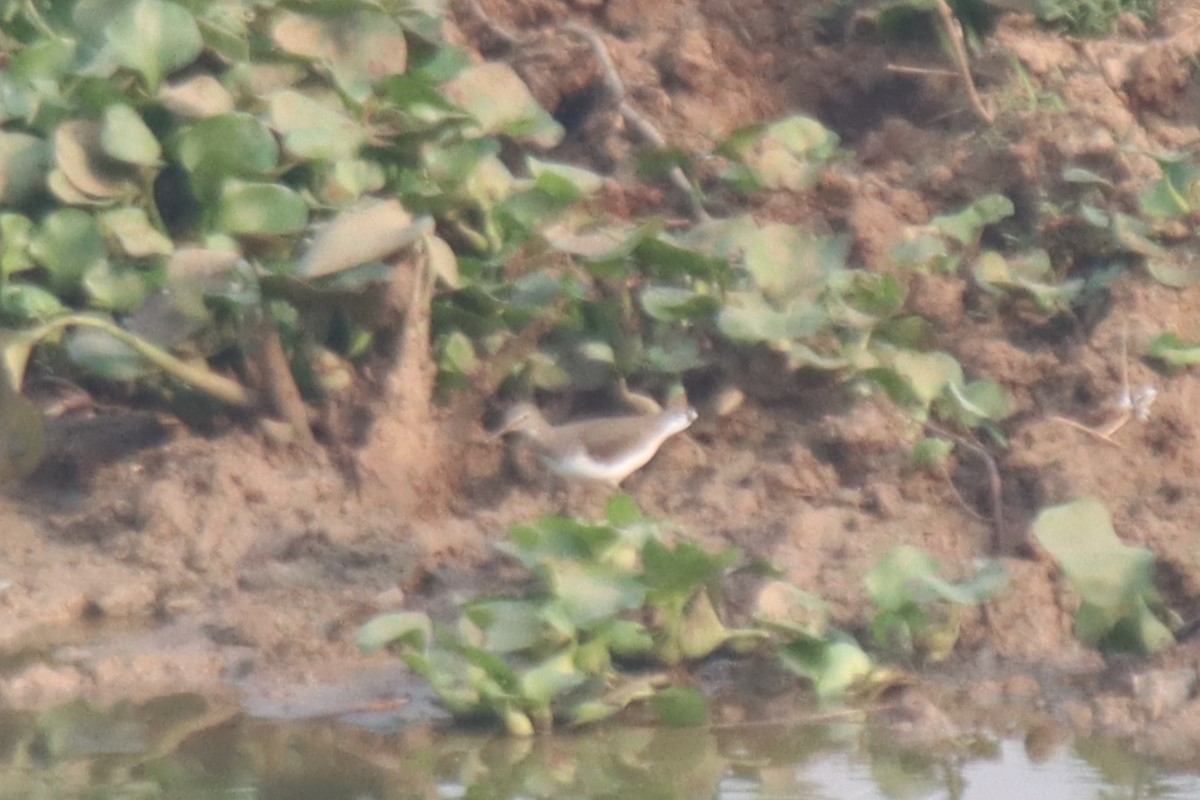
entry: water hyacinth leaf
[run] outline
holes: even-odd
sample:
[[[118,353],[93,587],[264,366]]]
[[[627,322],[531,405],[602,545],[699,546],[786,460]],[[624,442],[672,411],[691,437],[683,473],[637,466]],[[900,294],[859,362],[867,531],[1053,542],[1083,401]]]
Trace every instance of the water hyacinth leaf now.
[[[645,587],[631,574],[627,571],[569,562],[561,562],[543,565],[549,575],[549,587],[557,599],[555,603],[574,627],[585,630],[606,618],[641,605],[645,598]]]
[[[679,626],[678,655],[685,660],[696,660],[705,658],[724,645],[732,638],[745,632],[732,630],[725,626],[719,616],[708,591],[702,589],[695,594],[687,605]],[[674,661],[663,659],[669,664]]]
[[[1080,184],[1100,186],[1106,188],[1113,188],[1112,182],[1103,176],[1091,170],[1079,167],[1068,167],[1062,171],[1062,179],[1066,182]]]
[[[137,271],[115,265],[105,260],[96,263],[86,271],[81,278],[81,286],[86,294],[92,307],[109,311],[128,312],[137,308],[144,302],[148,291],[143,275]]]
[[[1191,156],[1186,153],[1175,153],[1155,158],[1162,171],[1162,177],[1142,192],[1138,197],[1139,208],[1144,215],[1153,219],[1170,219],[1190,214],[1196,203],[1197,182],[1200,177],[1200,167],[1193,163]]]
[[[962,384],[963,378],[962,367],[953,356],[943,352],[918,353],[899,349],[892,355],[891,362],[893,369],[906,381],[921,405],[929,405],[949,384]]]
[[[475,119],[482,134],[505,134],[543,148],[553,147],[562,140],[565,131],[536,101],[526,85],[512,68],[502,62],[488,62],[467,68],[442,88],[444,92]]]
[[[946,468],[949,458],[955,447],[955,442],[937,437],[925,437],[914,445],[910,454],[909,463],[914,469],[941,470]]]
[[[824,285],[826,278],[836,270],[844,268],[848,244],[844,238],[821,237],[810,234],[792,225],[780,223],[769,223],[743,237],[741,242],[744,262],[756,285],[769,297],[778,301],[786,301],[802,295],[813,297]]]
[[[0,213],[0,276],[5,277],[34,268],[36,266],[29,252],[29,246],[33,238],[34,226],[33,221],[23,215],[11,213]]]
[[[69,331],[65,343],[65,352],[73,364],[100,377],[115,381],[137,380],[152,371],[150,365],[132,348],[117,338],[102,330],[89,327],[80,327]]]
[[[700,691],[691,687],[673,686],[662,689],[650,699],[650,706],[663,724],[672,727],[697,727],[707,725],[710,720],[710,710],[706,696]]]
[[[342,212],[320,227],[311,245],[300,260],[297,271],[299,277],[314,278],[344,271],[370,262],[382,260],[410,246],[432,231],[434,222],[428,216],[414,220],[399,200],[390,199],[383,201],[366,201]]]
[[[290,188],[279,184],[246,182],[230,180],[223,187],[216,210],[216,224],[223,231],[232,234],[265,235],[284,235],[300,232],[306,227],[308,219],[308,207],[302,197]]]
[[[272,132],[254,117],[246,113],[236,112],[210,117],[196,122],[181,131],[175,142],[175,149],[180,162],[189,173],[195,191],[202,200],[212,200],[218,196],[222,182],[228,177],[243,178],[256,178],[276,169],[279,157],[278,145]]]
[[[204,43],[194,16],[184,7],[168,0],[134,0],[122,6],[105,30],[106,39],[119,64],[141,74],[151,92],[156,92],[163,77],[191,63],[199,56]]]
[[[448,100],[428,77],[409,75],[398,75],[385,78],[377,88],[378,94],[403,113],[398,122],[406,130],[435,127],[451,121],[467,121],[471,118],[461,109]]]
[[[440,237],[428,233],[424,236],[423,241],[430,272],[446,287],[452,289],[459,289],[463,285],[460,275],[458,258],[448,243]]]
[[[77,288],[82,275],[97,264],[106,260],[107,254],[104,241],[95,219],[88,213],[78,209],[66,208],[51,212],[43,219],[32,239],[29,248],[30,254],[49,274],[51,288],[61,294],[70,293]]]
[[[664,234],[640,239],[633,253],[646,275],[670,281],[693,279],[713,282],[720,286],[728,285],[733,280],[733,273],[726,259],[713,257],[693,248],[669,239]]]
[[[1166,332],[1158,336],[1147,345],[1147,357],[1175,368],[1192,366],[1200,364],[1200,344],[1191,344],[1186,342],[1173,332]]]
[[[321,198],[331,205],[344,205],[349,201],[356,200],[366,194],[379,191],[385,185],[386,177],[382,165],[375,161],[356,159],[346,159],[335,162],[326,175]]]
[[[235,104],[232,94],[213,76],[208,74],[198,74],[180,80],[164,84],[159,89],[157,98],[167,110],[178,116],[189,119],[200,119],[215,116],[233,111]]]
[[[442,337],[438,344],[438,364],[440,372],[469,376],[475,373],[479,363],[472,340],[468,335],[459,330],[454,330]]]
[[[964,246],[969,246],[977,242],[984,229],[1013,215],[1016,211],[1012,201],[1003,195],[994,194],[982,197],[957,213],[933,218],[930,224],[943,235],[949,237]]]
[[[953,415],[968,427],[975,427],[983,420],[998,422],[1010,416],[1015,411],[1015,402],[1006,388],[996,380],[986,378],[963,385],[951,382],[946,389],[955,411]]]
[[[758,293],[730,293],[726,298],[726,304],[719,312],[716,319],[718,330],[731,341],[752,343],[759,342],[771,343],[785,350],[793,340],[814,335],[825,327],[829,318],[824,306],[816,302],[797,302],[788,310],[777,310],[764,301]]]
[[[365,140],[365,132],[359,124],[341,111],[342,104],[331,95],[325,103],[299,91],[289,89],[273,93],[267,100],[269,124],[282,135],[284,148],[293,155],[301,158],[334,161],[353,158]]]
[[[106,155],[118,161],[143,166],[155,166],[160,163],[162,152],[159,142],[136,111],[126,104],[114,104],[107,107],[104,111],[99,141],[102,149]]]
[[[374,652],[394,644],[423,650],[432,637],[432,626],[429,618],[426,614],[417,612],[390,612],[377,615],[359,628],[356,637],[357,646],[366,653]]]
[[[595,194],[603,185],[603,178],[593,171],[565,164],[543,161],[529,155],[526,159],[527,170],[534,181],[535,187],[551,195],[557,200],[567,203],[578,201]]]
[[[753,126],[734,133],[718,150],[724,154],[740,162],[726,177],[744,192],[761,188],[800,191],[810,188],[819,176],[821,168],[837,149],[840,140],[838,136],[815,120],[805,116],[793,116],[773,123]]]
[[[673,596],[687,600],[698,590],[719,576],[740,557],[740,552],[733,548],[711,554],[693,542],[681,542],[673,547],[668,547],[656,539],[647,539],[643,546],[643,577],[645,584],[658,599]]]
[[[481,647],[493,653],[506,654],[524,651],[543,641],[548,629],[540,605],[532,601],[518,600],[494,600],[474,604],[467,609],[466,616],[485,634]]]
[[[48,144],[38,137],[18,132],[0,131],[0,204],[12,206],[22,204],[42,189],[51,158],[51,150]]]
[[[1164,612],[1153,582],[1155,554],[1147,548],[1125,546],[1117,536],[1106,508],[1098,498],[1090,497],[1042,510],[1033,522],[1033,533],[1038,543],[1053,556],[1082,601],[1076,620],[1075,633],[1085,643],[1107,649],[1152,652],[1173,643],[1174,637],[1160,619]]]
[[[605,506],[605,518],[610,525],[620,528],[632,525],[641,522],[644,518],[634,499],[626,493],[618,492],[608,499]]]
[[[30,475],[44,459],[46,452],[46,442],[42,414],[34,403],[13,389],[0,384],[0,483]]]
[[[375,82],[390,76],[403,74],[407,69],[408,49],[403,30],[389,15],[374,9],[362,7],[355,9],[342,8],[339,13],[320,17],[291,12],[280,12],[271,31],[272,40],[284,52],[314,61],[328,68],[339,88],[357,103],[365,100]]]
[[[158,255],[170,255],[174,248],[172,240],[153,226],[144,210],[137,207],[125,207],[101,213],[99,218],[101,227],[107,234],[115,239],[122,250],[128,255],[134,258],[141,258]]]
[[[130,173],[128,168],[104,156],[101,141],[101,124],[84,120],[71,120],[58,125],[53,135],[54,160],[58,170],[65,178],[73,189],[88,199],[108,200],[117,197],[130,190]],[[64,201],[70,202],[70,198],[64,197]]]
[[[575,667],[573,655],[568,648],[546,659],[523,673],[519,679],[519,695],[527,702],[547,714],[551,701],[560,695],[578,687],[587,680],[587,675]]]
[[[872,660],[852,638],[842,632],[834,632],[829,637],[821,639],[801,638],[782,644],[778,649],[781,664],[792,672],[809,680],[818,696],[824,700],[837,699],[843,697],[869,677],[875,668]]]
[[[55,294],[38,285],[8,281],[0,287],[0,314],[6,321],[21,322],[46,321],[65,312],[66,308]]]
[[[581,229],[565,224],[552,226],[544,230],[543,234],[550,245],[556,249],[594,263],[624,262],[643,241],[657,234],[662,224],[652,221],[641,225],[631,223],[613,224]]]
[[[711,319],[720,308],[720,303],[715,297],[684,288],[661,286],[647,286],[639,296],[642,308],[651,318],[673,323],[704,320]]]
[[[1168,252],[1162,252],[1147,258],[1146,267],[1150,275],[1160,284],[1173,288],[1184,289],[1200,283],[1200,260],[1194,252],[1181,248],[1175,248]]]
[[[909,546],[897,546],[888,551],[864,578],[866,588],[876,606],[883,611],[897,612],[910,604],[922,604],[936,599],[960,605],[975,605],[992,596],[1004,586],[1007,580],[1007,571],[998,563],[988,563],[966,582],[951,583],[940,576],[940,566],[934,557],[921,549]]]

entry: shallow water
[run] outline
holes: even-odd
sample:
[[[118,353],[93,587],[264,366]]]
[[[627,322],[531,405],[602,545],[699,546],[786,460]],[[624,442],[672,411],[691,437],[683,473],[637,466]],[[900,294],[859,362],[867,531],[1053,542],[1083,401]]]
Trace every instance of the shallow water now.
[[[275,723],[249,719],[235,710],[192,695],[179,695],[140,705],[120,705],[102,712],[78,702],[43,714],[0,712],[0,798],[204,798],[277,798],[291,800],[388,800],[398,798],[676,798],[860,800],[942,798],[958,800],[1008,800],[1013,797],[1075,800],[1200,798],[1200,776],[1163,771],[1114,744],[1090,739],[1056,744],[975,735],[950,747],[922,749],[901,745],[889,731],[859,722],[707,729],[598,728],[588,732],[515,740],[484,732],[465,733],[424,726],[388,733],[342,722]]]

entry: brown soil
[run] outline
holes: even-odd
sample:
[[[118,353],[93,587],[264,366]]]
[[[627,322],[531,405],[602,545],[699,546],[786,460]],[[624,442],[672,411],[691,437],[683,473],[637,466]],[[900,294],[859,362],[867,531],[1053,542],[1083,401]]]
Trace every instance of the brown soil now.
[[[922,677],[921,691],[954,717],[997,721],[1018,708],[1046,724],[1136,737],[1140,747],[1183,760],[1200,746],[1200,698],[1193,693],[1200,648],[1185,642],[1149,660],[1104,659],[1072,638],[1073,598],[1052,563],[1027,541],[1029,520],[1044,505],[1093,494],[1104,500],[1124,541],[1154,548],[1163,596],[1186,620],[1200,615],[1200,429],[1200,382],[1190,373],[1167,377],[1130,362],[1130,382],[1159,388],[1152,419],[1122,428],[1113,447],[1054,418],[1103,421],[1121,387],[1124,337],[1135,354],[1161,330],[1196,340],[1200,291],[1167,289],[1134,268],[1123,273],[1091,317],[1046,323],[979,294],[958,276],[922,275],[912,286],[910,308],[931,320],[970,375],[996,377],[1014,393],[1020,409],[1005,428],[1012,446],[995,454],[1001,476],[1003,525],[994,529],[989,476],[978,458],[965,450],[944,478],[906,471],[912,427],[884,402],[851,402],[834,382],[807,374],[783,375],[769,358],[728,370],[748,398],[731,416],[702,418],[690,436],[676,439],[626,486],[647,514],[673,520],[684,533],[710,545],[730,543],[773,561],[792,581],[828,600],[840,625],[859,630],[870,613],[860,578],[887,548],[907,542],[933,552],[952,576],[966,573],[977,556],[998,555],[1012,569],[1012,588],[970,618],[951,662]],[[369,614],[394,607],[441,608],[504,575],[488,549],[514,524],[556,510],[595,514],[603,498],[583,490],[564,496],[537,472],[514,468],[500,445],[484,441],[478,424],[445,419],[411,427],[387,422],[386,407],[377,416],[382,433],[356,487],[327,458],[292,452],[245,426],[202,437],[133,413],[55,421],[58,446],[49,466],[0,498],[0,622],[0,704],[38,707],[80,695],[108,697],[237,685],[257,704],[382,663],[357,654],[352,633]],[[1127,202],[1157,172],[1145,155],[1200,142],[1200,7],[1186,0],[1162,1],[1159,23],[1146,29],[1129,19],[1112,38],[1080,41],[1042,30],[1026,15],[1005,15],[972,66],[994,124],[976,118],[958,77],[893,73],[890,64],[948,67],[936,47],[885,43],[868,13],[838,17],[792,0],[480,0],[488,23],[463,2],[454,34],[489,57],[510,59],[571,134],[556,156],[615,172],[610,200],[614,214],[660,211],[674,201],[669,187],[648,186],[625,172],[637,144],[596,86],[600,73],[586,45],[557,27],[572,18],[600,31],[634,104],[679,148],[702,152],[740,125],[800,112],[816,117],[840,134],[849,153],[807,194],[778,193],[754,200],[757,215],[851,234],[855,261],[878,270],[904,229],[991,192],[1006,193],[1018,205],[1008,233],[1032,235],[1041,203],[1063,198],[1062,168],[1082,165],[1105,176]],[[1063,272],[1086,272],[1080,231],[1063,230],[1048,244]],[[513,49],[498,30],[531,37]]]

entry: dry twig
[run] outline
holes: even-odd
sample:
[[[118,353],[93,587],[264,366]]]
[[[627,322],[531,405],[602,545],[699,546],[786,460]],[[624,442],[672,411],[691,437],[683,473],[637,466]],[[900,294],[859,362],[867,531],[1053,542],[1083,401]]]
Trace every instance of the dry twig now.
[[[977,91],[971,72],[962,28],[946,0],[935,0],[940,20],[951,44],[956,64],[967,91],[971,105],[977,116],[989,126],[994,120],[994,115],[987,109]]]
[[[1003,516],[1002,499],[1002,485],[1000,473],[994,457],[980,444],[957,434],[926,419],[924,426],[935,435],[949,439],[978,456],[984,465],[988,475],[991,510],[991,522],[993,529],[992,550],[998,552],[1006,537],[1006,530]]]
[[[607,48],[598,34],[593,30],[579,23],[572,21],[562,25],[562,30],[581,38],[589,44],[599,63],[605,88],[627,124],[632,128],[646,141],[657,149],[667,149],[667,140],[653,123],[627,100],[625,86],[618,73]],[[668,179],[684,198],[694,219],[698,221],[708,220],[709,216],[700,201],[695,189],[681,168],[675,165],[668,173]]]

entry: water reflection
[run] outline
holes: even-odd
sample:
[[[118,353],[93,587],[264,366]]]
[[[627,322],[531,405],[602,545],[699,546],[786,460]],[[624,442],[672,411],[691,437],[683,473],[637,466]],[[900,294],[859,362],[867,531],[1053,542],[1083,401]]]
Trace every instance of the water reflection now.
[[[519,741],[486,733],[447,732],[424,726],[386,734],[342,723],[269,723],[238,716],[236,709],[187,694],[138,705],[124,704],[102,711],[78,702],[41,714],[0,712],[0,800],[55,798],[249,798],[255,800],[346,800],[564,798],[719,798],[723,800],[942,800],[1009,800],[1015,797],[1052,797],[1056,800],[1121,800],[1200,797],[1200,777],[1161,771],[1109,741],[1082,740],[1056,748],[985,736],[937,749],[913,749],[898,742],[883,729],[858,723],[707,729],[610,728]]]

